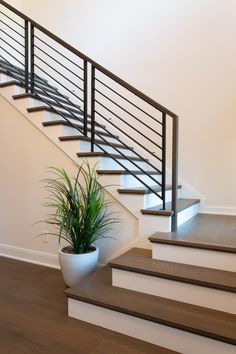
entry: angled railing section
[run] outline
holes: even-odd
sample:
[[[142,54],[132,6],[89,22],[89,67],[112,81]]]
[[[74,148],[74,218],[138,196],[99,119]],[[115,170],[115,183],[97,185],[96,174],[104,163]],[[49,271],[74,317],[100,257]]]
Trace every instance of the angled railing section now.
[[[0,53],[0,65],[24,88],[26,93],[31,93],[52,109],[90,141],[90,149],[93,153],[97,148],[112,159],[138,181],[143,186],[161,199],[163,211],[166,209],[166,189],[167,167],[168,161],[172,190],[171,206],[172,212],[172,231],[177,230],[177,199],[178,177],[178,116],[97,63],[4,1],[0,0],[0,30],[1,34]],[[113,153],[109,153],[104,145],[112,147]],[[127,167],[125,160],[131,161],[132,169]],[[160,186],[158,193],[153,186]],[[145,162],[145,168],[137,162]],[[141,174],[148,178],[140,178]]]

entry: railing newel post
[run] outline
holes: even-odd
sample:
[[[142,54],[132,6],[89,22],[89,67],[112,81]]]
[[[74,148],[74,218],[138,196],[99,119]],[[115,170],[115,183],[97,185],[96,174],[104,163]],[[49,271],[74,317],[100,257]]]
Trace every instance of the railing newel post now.
[[[95,132],[95,67],[92,63],[91,68],[91,152],[94,152],[94,148]]]
[[[165,210],[166,206],[166,113],[162,113],[162,198],[163,210]]]
[[[88,61],[84,60],[84,78],[83,76],[84,82],[84,97],[83,110],[84,128],[84,136],[87,137],[88,133],[87,117],[88,103],[88,79],[87,62]]]
[[[172,211],[173,213],[171,223],[171,231],[173,232],[177,231],[177,221],[178,223],[177,216],[177,208],[178,188],[178,145],[179,125],[179,120],[178,116],[174,116],[176,117],[173,117],[172,140]]]
[[[31,67],[30,73],[31,71],[31,93],[34,93],[35,80],[34,82],[35,71],[34,60],[35,60],[34,53],[34,26],[31,22],[30,27],[31,28],[30,35],[30,49],[31,59],[30,63]]]
[[[28,93],[29,89],[29,27],[28,22],[29,21],[25,20],[25,25],[24,29],[25,35],[25,64],[24,62],[25,70],[25,92]]]

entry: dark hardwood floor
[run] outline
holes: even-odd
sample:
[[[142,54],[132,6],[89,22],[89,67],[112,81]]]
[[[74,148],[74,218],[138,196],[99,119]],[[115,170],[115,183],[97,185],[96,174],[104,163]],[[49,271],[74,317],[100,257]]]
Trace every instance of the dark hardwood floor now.
[[[146,353],[151,354],[171,354],[173,351],[165,350],[159,350],[156,346],[98,327],[76,320],[72,319],[67,316],[67,305],[66,298],[63,292],[65,288],[60,272],[56,270],[27,263],[0,257],[0,354],[83,354],[87,353],[92,354],[142,354]]]

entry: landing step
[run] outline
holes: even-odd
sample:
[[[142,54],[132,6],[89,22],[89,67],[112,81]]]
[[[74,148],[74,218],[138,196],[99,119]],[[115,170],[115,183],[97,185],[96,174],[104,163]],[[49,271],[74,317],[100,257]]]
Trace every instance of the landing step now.
[[[142,159],[138,157],[128,156],[125,157],[118,154],[108,154],[104,152],[80,152],[82,153],[77,153],[77,156],[80,157],[102,157],[107,158],[124,159],[128,159],[134,161],[142,161],[146,162],[149,160],[145,159]]]
[[[227,313],[209,309],[194,305],[184,303],[156,296],[145,294],[130,290],[114,287],[111,284],[111,271],[110,267],[105,267],[97,271],[83,281],[65,291],[66,295],[69,299],[74,299],[80,302],[94,305],[101,308],[107,309],[148,321],[177,329],[231,344],[236,344],[236,316]],[[102,316],[102,311],[99,315]]]
[[[162,209],[162,205],[158,205],[150,208],[144,209],[141,210],[142,214],[155,215],[169,216],[173,215],[173,211],[171,209],[171,202],[167,202],[169,203],[166,203],[166,209],[164,210]],[[186,199],[182,198],[177,200],[177,211],[178,213],[196,204],[200,203],[200,200],[198,199]]]
[[[121,194],[134,194],[143,195],[152,193],[152,191],[149,191],[151,190],[144,187],[137,187],[135,188],[121,188],[116,191]],[[161,186],[160,186],[154,185],[156,186],[150,186],[151,189],[158,193],[160,193],[162,190]],[[171,190],[172,188],[172,186],[171,185],[167,185],[165,189],[167,191]],[[178,189],[181,189],[182,187],[182,185],[180,185],[179,184]]]
[[[42,123],[44,127],[56,126],[60,125],[64,125],[70,127],[76,126],[82,130],[83,130],[84,126],[82,124],[73,123],[73,126],[71,123],[64,120],[56,120],[54,121],[47,121]],[[110,134],[106,132],[98,130],[96,130],[95,133],[96,135],[97,133],[101,135],[110,137]],[[89,128],[87,128],[88,132],[91,132],[91,129]],[[83,155],[88,153],[78,153],[82,155]],[[92,123],[90,122],[92,121],[88,120],[88,124]],[[118,136],[115,136],[115,138],[118,138]],[[81,119],[81,123],[82,123],[82,117]]]
[[[131,171],[131,173],[137,175],[145,175],[143,174],[152,175],[160,175],[160,173],[155,171],[148,171],[144,173],[144,172],[137,170],[131,170],[130,172],[126,170],[96,170],[97,174],[102,175],[129,175]]]
[[[152,251],[150,250],[138,248],[134,248],[117,258],[108,263],[113,268],[124,270],[151,276],[178,281],[185,283],[193,284],[215,289],[236,293],[236,273],[232,272],[219,270],[196,266],[152,259]]]
[[[104,141],[99,139],[95,139],[94,142],[97,144],[103,145],[107,145],[113,147],[120,148],[128,150],[133,150],[133,148],[128,146],[127,147],[121,144],[109,142]],[[69,141],[76,140],[89,141],[90,143],[91,139],[88,137],[76,135],[72,135],[70,136],[65,136],[59,137],[59,140],[62,141]]]

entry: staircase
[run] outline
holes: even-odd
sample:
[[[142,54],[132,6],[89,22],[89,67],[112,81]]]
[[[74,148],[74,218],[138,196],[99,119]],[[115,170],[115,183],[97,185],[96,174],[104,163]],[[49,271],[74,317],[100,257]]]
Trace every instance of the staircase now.
[[[80,165],[84,159],[96,167],[100,182],[113,197],[138,219],[138,233],[134,248],[127,244],[128,252],[111,261],[109,265],[97,271],[87,279],[67,290],[69,316],[111,329],[157,345],[157,353],[177,351],[188,354],[211,353],[218,354],[235,353],[236,314],[235,301],[236,248],[203,242],[196,242],[188,230],[186,238],[181,239],[181,231],[195,219],[200,207],[200,201],[195,195],[188,195],[184,185],[178,184],[178,116],[101,66],[5,2],[0,0],[1,11],[0,94],[7,100],[74,161]]]

